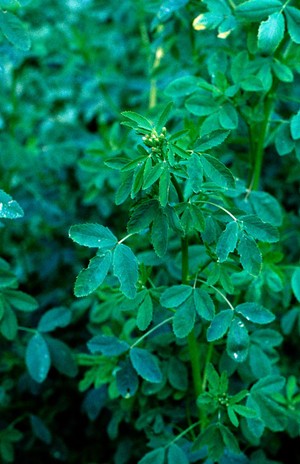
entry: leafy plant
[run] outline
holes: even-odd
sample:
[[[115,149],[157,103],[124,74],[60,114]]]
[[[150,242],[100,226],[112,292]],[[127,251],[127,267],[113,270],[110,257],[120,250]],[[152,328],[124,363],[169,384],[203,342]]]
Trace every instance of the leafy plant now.
[[[3,188],[0,192],[0,218],[23,220],[3,223],[0,268],[0,330],[4,341],[2,352],[4,380],[0,395],[3,418],[0,431],[0,450],[2,461],[51,459],[70,462],[97,462],[156,464],[218,463],[257,464],[285,462],[287,446],[299,454],[295,444],[300,432],[298,339],[300,315],[299,214],[300,134],[299,89],[300,11],[296,1],[266,0],[229,1],[221,0],[188,1],[110,2],[102,8],[92,1],[63,4],[47,2],[0,2],[2,12],[0,28],[13,47],[3,38],[5,72],[2,125],[6,130],[0,160],[3,171]],[[21,4],[24,22],[32,22],[32,46],[15,13]],[[81,432],[80,450],[72,437]],[[65,19],[53,28],[53,17]],[[32,89],[38,86],[39,102]],[[73,297],[71,287],[77,272]]]

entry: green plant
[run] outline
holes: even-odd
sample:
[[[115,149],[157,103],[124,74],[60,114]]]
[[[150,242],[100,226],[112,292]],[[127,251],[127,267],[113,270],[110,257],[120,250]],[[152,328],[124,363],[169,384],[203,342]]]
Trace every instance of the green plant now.
[[[1,229],[0,294],[0,331],[5,340],[1,350],[4,379],[0,392],[2,419],[0,426],[0,452],[4,463],[26,459],[33,463],[49,458],[69,462],[99,462],[154,464],[221,463],[251,464],[286,463],[286,448],[295,446],[300,431],[298,338],[300,317],[299,212],[300,139],[299,84],[300,11],[296,1],[266,0],[231,1],[219,0],[167,0],[110,2],[101,9],[95,1],[41,4],[38,0],[34,2],[0,2],[0,7],[15,10],[24,3],[23,19],[32,23],[32,48],[21,24],[6,37],[20,50],[3,41],[4,84],[1,123],[6,132],[0,143],[3,189],[18,199],[25,212],[23,220],[11,222]],[[0,190],[0,217],[7,219],[24,215],[20,206]],[[88,262],[76,279],[73,298],[71,275],[77,274],[82,260]],[[79,449],[73,438],[79,432],[83,438]],[[70,237],[80,248],[66,239],[68,228]],[[54,28],[53,19],[64,17]]]
[[[279,242],[278,228],[283,224],[282,207],[274,196],[259,189],[265,149],[274,145],[280,155],[291,152],[298,137],[298,112],[289,122],[280,116],[281,87],[293,81],[293,53],[299,41],[296,25],[300,12],[288,3],[248,1],[239,5],[215,0],[205,2],[208,12],[201,13],[193,22],[194,29],[201,31],[218,27],[218,37],[225,38],[236,29],[247,39],[247,50],[240,43],[235,52],[215,43],[213,59],[208,57],[208,76],[186,75],[169,83],[164,94],[176,101],[181,112],[173,119],[169,103],[156,118],[148,118],[131,111],[124,112],[125,122],[138,136],[136,155],[107,158],[106,165],[121,172],[121,184],[116,193],[116,204],[123,204],[130,196],[129,217],[124,237],[119,239],[107,228],[94,223],[70,227],[70,237],[80,245],[99,249],[96,255],[79,275],[75,285],[75,296],[87,296],[102,285],[105,305],[109,304],[112,323],[102,328],[88,343],[88,347],[105,371],[111,397],[124,396],[128,404],[117,414],[132,422],[138,403],[145,416],[144,428],[151,419],[151,411],[160,411],[160,426],[154,412],[152,429],[147,433],[152,449],[140,462],[163,463],[167,455],[169,462],[191,462],[198,450],[206,450],[208,460],[219,461],[229,454],[239,455],[246,445],[259,446],[263,433],[278,432],[299,426],[299,413],[292,412],[278,396],[286,381],[280,374],[278,348],[283,340],[278,323],[273,320],[281,318],[284,294],[299,296],[299,268],[295,267],[290,281],[290,262],[284,261],[283,244]],[[187,411],[175,418],[159,405],[161,399],[180,399]],[[86,372],[82,387],[89,385],[92,379],[98,385],[98,366]],[[126,313],[124,328],[113,323],[120,311]],[[143,398],[148,389],[156,399]],[[197,399],[198,412],[192,407]],[[289,36],[284,33],[286,20]],[[175,10],[183,5],[178,1]],[[139,377],[143,385],[138,389]]]

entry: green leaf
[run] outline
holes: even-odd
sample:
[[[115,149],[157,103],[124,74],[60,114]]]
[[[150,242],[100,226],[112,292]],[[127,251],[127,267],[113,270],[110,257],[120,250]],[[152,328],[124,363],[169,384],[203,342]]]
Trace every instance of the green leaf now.
[[[220,262],[226,261],[229,253],[234,251],[237,243],[238,237],[238,225],[236,221],[231,221],[233,222],[228,223],[225,229],[220,236],[218,242],[217,241],[216,253]]]
[[[194,115],[199,116],[206,116],[211,114],[217,111],[218,110],[218,106],[211,96],[206,93],[204,96],[201,92],[201,94],[197,94],[191,97],[186,101],[185,106],[188,111]]]
[[[257,344],[252,343],[249,350],[249,364],[255,378],[261,378],[272,373],[272,366],[271,359],[267,355],[262,349],[261,347],[256,345]]]
[[[123,203],[128,197],[130,193],[132,188],[133,178],[133,171],[128,171],[130,172],[123,172],[121,173],[120,186],[117,191],[115,197],[115,201],[116,205],[119,205]]]
[[[160,369],[158,365],[157,358],[146,350],[138,348],[132,348],[130,351],[130,359],[134,368],[139,375],[144,379],[149,382],[156,383],[160,383],[162,380],[162,374]]]
[[[100,254],[96,256],[90,260],[88,268],[82,270],[77,277],[75,284],[74,293],[76,297],[83,297],[88,295],[95,291],[98,287],[102,284],[106,277],[112,262],[112,255],[110,251],[109,251],[104,254]]]
[[[191,186],[194,193],[198,193],[201,191],[203,180],[203,168],[198,155],[194,152],[189,159],[187,163],[187,171]]]
[[[283,82],[292,82],[294,79],[293,71],[290,67],[276,59],[275,59],[272,64],[272,68],[274,72],[274,73],[279,80]]]
[[[273,313],[272,313],[267,309],[257,303],[253,303],[243,303],[238,305],[235,309],[235,311],[242,315],[249,321],[259,324],[267,324],[274,321],[275,317]]]
[[[129,344],[124,341],[120,340],[116,336],[101,335],[97,335],[88,341],[87,346],[92,354],[98,354],[100,353],[106,356],[118,356],[126,352],[130,348]]]
[[[40,320],[37,328],[41,332],[49,332],[54,331],[57,327],[61,328],[68,326],[72,318],[72,312],[68,308],[64,307],[58,307],[50,310],[43,314]]]
[[[132,187],[131,190],[131,198],[134,199],[139,191],[142,189],[143,183],[143,177],[145,168],[145,164],[143,163],[142,163],[138,166],[137,166],[135,170],[134,170]]]
[[[50,354],[47,343],[44,338],[41,334],[37,333],[30,340],[27,346],[25,355],[26,365],[28,369],[30,375],[36,382],[41,383],[46,379],[51,365],[51,361]]]
[[[233,176],[229,169],[221,162],[215,158],[207,154],[202,154],[200,159],[206,176],[210,178],[214,183],[221,187],[226,188],[235,188],[235,181]]]
[[[206,367],[206,374],[210,389],[217,391],[219,390],[220,378],[220,377],[213,365],[210,362]]]
[[[180,391],[186,391],[188,387],[188,370],[185,364],[182,362],[176,357],[171,357],[169,360],[167,373],[168,377],[168,379],[172,387]]]
[[[178,78],[173,81],[169,84],[168,85],[164,92],[168,97],[170,97],[174,98],[179,97],[186,96],[191,94],[197,90],[197,86],[198,80],[196,77],[192,76],[184,76],[179,78]]]
[[[237,363],[241,363],[245,361],[248,355],[249,343],[249,337],[248,332],[243,322],[238,318],[234,318],[231,324],[227,337],[227,352],[230,357]]]
[[[0,324],[0,331],[1,333],[6,339],[11,341],[15,339],[17,335],[18,327],[18,322],[14,311],[7,305],[5,305],[4,312]]]
[[[214,318],[215,312],[215,306],[213,301],[210,295],[205,291],[202,289],[196,288],[193,290],[194,296],[194,300],[196,312],[204,319],[210,321]]]
[[[217,314],[212,321],[207,331],[207,338],[208,342],[212,342],[219,339],[223,337],[229,328],[231,324],[233,316],[233,311],[230,309],[226,310],[224,310]]]
[[[159,182],[159,201],[162,207],[164,207],[167,205],[169,198],[169,193],[171,181],[169,169],[165,169],[160,177]]]
[[[179,446],[174,443],[173,443],[169,446],[168,455],[168,464],[189,464],[190,461],[188,459],[186,455]]]
[[[282,13],[277,13],[277,12],[270,15],[266,21],[261,22],[258,32],[258,46],[260,50],[264,53],[268,54],[272,54],[277,48],[281,42],[284,36],[284,32],[285,26],[284,17]]]
[[[164,464],[165,460],[165,448],[161,447],[148,453],[140,460],[139,459],[138,464]]]
[[[195,149],[195,151],[202,152],[204,152],[222,144],[229,135],[230,131],[219,130],[216,130],[212,131],[206,135],[201,137]]]
[[[149,227],[154,218],[157,211],[158,206],[158,202],[155,200],[147,200],[140,203],[135,207],[134,206],[133,211],[127,226],[128,232],[133,233],[137,233]]]
[[[120,369],[117,370],[116,374],[116,378],[117,388],[122,397],[127,399],[135,395],[137,391],[139,383],[138,381],[138,377],[129,360],[127,358],[121,365]]]
[[[299,9],[296,8],[291,6],[287,6],[285,9],[285,13],[287,21],[288,31],[291,38],[293,42],[297,43],[295,44],[300,44],[300,13]]]
[[[69,235],[72,240],[80,245],[95,248],[105,249],[114,247],[117,243],[117,239],[108,228],[98,224],[88,224],[83,224],[70,226]]]
[[[233,130],[237,128],[238,124],[238,114],[234,107],[232,105],[228,104],[223,104],[225,105],[222,105],[219,111],[219,120],[220,124],[224,129],[229,130]]]
[[[291,282],[293,292],[298,301],[300,302],[300,267],[294,270],[292,277]]]
[[[72,378],[76,376],[78,372],[77,366],[72,350],[63,342],[47,335],[46,337],[47,343],[49,350],[52,364],[58,372],[67,376],[68,377]]]
[[[143,301],[140,305],[138,309],[137,318],[136,322],[139,329],[140,330],[146,330],[147,328],[151,322],[153,317],[153,305],[151,297],[149,293],[148,291]]]
[[[158,133],[159,134],[164,126],[165,126],[169,118],[174,104],[172,103],[174,102],[169,102],[165,107],[159,116],[156,125],[156,129]]]
[[[160,298],[160,304],[164,307],[169,308],[173,308],[177,307],[187,300],[192,293],[193,289],[191,286],[185,285],[177,285],[170,287],[164,291]]]
[[[199,232],[203,232],[205,228],[205,218],[202,212],[200,205],[190,204],[189,207],[189,211],[191,218],[194,231],[195,230]]]
[[[18,17],[13,14],[8,12],[4,12],[0,10],[0,28],[4,36],[17,48],[24,51],[29,51],[31,43],[27,29],[24,24],[20,21]]]
[[[205,229],[205,219],[201,210],[201,207],[198,205],[188,203],[185,205],[185,209],[181,217],[181,225],[187,235],[195,230],[201,232]]]
[[[136,286],[138,279],[138,263],[137,259],[130,248],[124,244],[120,243],[116,247],[114,251],[113,258],[113,270],[114,274],[118,279],[120,283],[122,292],[127,298],[132,299],[136,296]]]
[[[24,214],[23,210],[17,202],[9,195],[2,190],[0,190],[0,218],[4,218],[11,219],[19,218],[24,216]]]
[[[190,297],[180,305],[177,309],[173,319],[173,329],[175,336],[179,338],[183,338],[187,336],[192,330],[194,326],[195,322],[195,314],[196,316],[194,300],[192,297]]]
[[[252,191],[248,198],[249,203],[253,206],[255,212],[259,217],[262,221],[267,222],[275,226],[280,226],[282,222],[282,214],[281,207],[278,201],[272,196],[269,193],[260,191]]]
[[[122,168],[122,172],[126,172],[131,171],[140,166],[148,159],[148,155],[146,151],[146,154],[143,154],[143,155],[132,160],[126,163]]]
[[[250,235],[254,238],[264,242],[273,243],[279,241],[279,236],[278,231],[275,227],[268,223],[264,222],[255,215],[247,215],[239,217],[242,223],[244,228],[248,233]]]
[[[232,424],[236,427],[238,427],[239,423],[238,417],[237,416],[232,406],[228,406],[227,409],[228,416]]]
[[[285,378],[281,376],[277,375],[269,375],[271,376],[266,376],[263,378],[259,380],[253,385],[251,389],[251,393],[253,392],[257,392],[262,393],[265,395],[269,395],[273,393],[277,392],[283,389],[285,384]]]
[[[279,155],[282,156],[286,155],[290,153],[294,150],[295,146],[295,142],[294,141],[291,137],[290,128],[290,124],[282,124],[279,128],[276,134],[275,143],[276,149]]]
[[[232,407],[236,413],[242,416],[242,417],[251,418],[256,418],[257,416],[257,411],[254,410],[248,407],[243,405],[236,404],[232,406]]]
[[[300,138],[300,111],[299,109],[298,113],[291,118],[291,124],[290,126],[292,138],[295,140],[299,140]]]
[[[38,304],[36,300],[34,298],[27,294],[19,290],[15,290],[5,289],[3,293],[5,297],[11,306],[12,306],[16,309],[23,312],[30,312],[34,311],[38,308]]]
[[[43,442],[49,445],[52,441],[52,437],[51,433],[44,423],[40,418],[36,416],[31,414],[30,417],[30,421],[32,429],[33,434]]]
[[[152,244],[156,254],[160,257],[164,256],[167,250],[168,244],[168,229],[169,231],[168,219],[166,215],[163,210],[159,208],[156,213],[153,222],[151,233],[151,238]]]
[[[0,258],[0,288],[10,287],[14,285],[17,281],[16,275],[12,272],[11,273],[10,267],[6,261]]]
[[[277,403],[272,397],[272,393],[280,391],[284,387],[285,381],[284,377],[269,375],[260,380],[253,385],[250,392],[251,400],[259,409],[261,418],[267,427],[274,432],[281,431],[285,429],[287,422],[287,416],[284,408]],[[247,401],[247,407],[248,405],[249,397]]]
[[[213,462],[218,462],[223,455],[225,446],[224,444],[223,437],[219,428],[219,424],[210,424],[197,438],[193,445],[192,450],[199,450],[205,446],[208,450],[209,459]]]
[[[284,314],[281,319],[281,325],[283,333],[286,335],[290,334],[298,318],[299,321],[300,319],[300,309],[298,308],[292,308],[292,309]]]
[[[282,3],[278,0],[249,0],[241,4],[236,7],[235,11],[237,15],[250,21],[259,21],[263,19],[272,14],[280,11],[282,7]]]
[[[229,429],[229,428],[220,423],[221,424],[218,424],[224,443],[229,450],[233,452],[234,454],[238,454],[240,453],[240,449],[237,440],[233,434]]]
[[[153,124],[147,119],[143,116],[137,113],[130,111],[126,111],[121,113],[124,117],[133,121],[138,125],[136,126],[147,129],[152,130],[153,126]]]
[[[262,256],[260,251],[254,239],[244,234],[241,238],[238,245],[238,252],[240,256],[240,260],[243,267],[248,273],[254,276],[258,276],[261,271],[262,263]]]
[[[144,174],[143,189],[143,190],[147,189],[153,185],[160,177],[163,173],[166,167],[166,164],[162,162],[159,163],[153,166],[149,166],[149,169],[145,168]]]
[[[0,8],[4,9],[5,10],[10,8],[12,9],[20,7],[20,4],[18,0],[0,0]]]

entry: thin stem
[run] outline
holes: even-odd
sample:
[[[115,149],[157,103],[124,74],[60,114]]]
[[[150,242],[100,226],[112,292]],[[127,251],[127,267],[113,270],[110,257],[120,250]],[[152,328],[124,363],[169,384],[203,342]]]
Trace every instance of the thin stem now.
[[[201,200],[197,200],[195,203],[209,204],[218,208],[222,210],[232,218],[233,220],[237,222],[239,220],[231,213],[225,208],[220,205],[213,202]]]
[[[200,369],[200,354],[194,328],[187,338],[191,363],[193,380],[195,393],[197,398],[201,394],[202,390],[202,385]],[[187,236],[181,239],[182,265],[182,284],[187,284],[188,282],[189,261],[188,250],[189,245]],[[172,181],[177,193],[179,202],[184,202],[183,194],[180,186],[177,180],[173,174],[172,177]]]
[[[201,282],[209,287],[214,289],[226,302],[232,311],[234,311],[234,307],[233,306],[231,303],[226,297],[219,289],[214,286],[209,284],[205,281],[201,279],[196,279],[200,282]]]
[[[261,129],[255,155],[254,167],[253,172],[252,179],[249,187],[249,191],[256,190],[258,189],[260,180],[263,162],[264,150],[264,145],[267,132],[269,124],[269,121],[273,106],[273,99],[269,93],[265,105],[265,117],[263,122],[261,126]]]
[[[18,330],[30,333],[36,334],[37,332],[37,330],[32,328],[28,328],[23,326],[18,326]]]
[[[201,422],[200,420],[190,426],[186,429],[184,430],[177,436],[167,445],[166,444],[166,448],[170,446],[172,444],[179,440],[181,437],[185,435],[189,432],[195,428],[202,423]]]
[[[165,324],[172,321],[173,320],[173,316],[171,317],[166,319],[157,325],[147,332],[131,345],[131,349],[138,345],[140,343],[147,337],[152,333]]]
[[[129,234],[119,241],[118,240],[118,244],[120,244],[126,240],[133,235],[135,234],[131,233]]]
[[[150,109],[156,106],[157,102],[157,79],[153,76],[150,81],[149,105],[149,109]],[[162,58],[164,54],[162,47],[158,47],[156,51],[155,56],[154,62],[152,68],[152,72],[156,70],[159,66]]]
[[[203,393],[206,389],[207,381],[206,368],[208,365],[210,363],[213,351],[214,345],[213,343],[209,343],[206,357],[205,364],[205,368],[204,370],[202,387]]]
[[[202,392],[202,383],[200,371],[200,355],[199,348],[196,337],[194,328],[191,333],[187,336],[191,363],[192,369],[193,380],[195,393],[197,398]]]

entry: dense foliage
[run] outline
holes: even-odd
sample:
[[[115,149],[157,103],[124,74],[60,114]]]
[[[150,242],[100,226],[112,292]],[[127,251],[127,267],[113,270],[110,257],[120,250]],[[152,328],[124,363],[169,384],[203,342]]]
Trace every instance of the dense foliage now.
[[[289,453],[297,463],[300,458],[297,442],[300,434],[299,338],[300,332],[300,221],[299,217],[300,163],[300,9],[297,0],[149,0],[100,1],[96,0],[0,0],[1,61],[0,166],[0,331],[1,335],[0,462],[45,462],[137,464],[256,464],[287,463]]]

